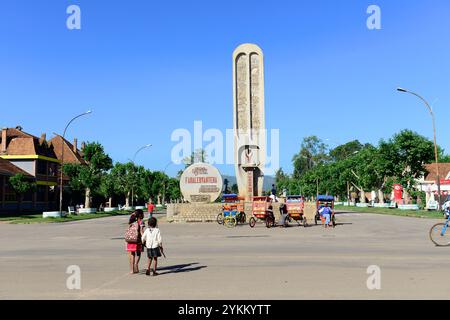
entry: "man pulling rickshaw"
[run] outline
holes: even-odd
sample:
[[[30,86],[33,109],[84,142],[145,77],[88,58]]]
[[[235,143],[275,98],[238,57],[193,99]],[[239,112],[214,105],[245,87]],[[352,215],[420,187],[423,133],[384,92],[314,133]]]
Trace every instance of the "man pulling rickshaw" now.
[[[315,223],[317,226],[318,221],[322,221],[325,228],[330,227],[335,227],[336,223],[335,219],[334,206],[334,196],[318,195],[316,203],[316,210],[317,208],[315,219]]]

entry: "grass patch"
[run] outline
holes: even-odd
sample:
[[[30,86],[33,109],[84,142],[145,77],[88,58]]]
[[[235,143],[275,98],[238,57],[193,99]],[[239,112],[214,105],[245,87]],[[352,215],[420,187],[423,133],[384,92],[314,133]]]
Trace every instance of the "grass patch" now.
[[[354,212],[380,214],[398,216],[411,217],[418,218],[441,219],[444,217],[442,213],[437,211],[435,211],[417,210],[419,211],[409,210],[392,209],[386,208],[365,208],[342,206],[336,206],[335,209],[340,210]]]
[[[60,223],[76,221],[102,218],[107,217],[128,215],[132,212],[124,211],[114,211],[109,213],[104,212],[92,214],[88,214],[70,215],[65,217],[59,218],[43,218],[42,214],[22,215],[0,216],[0,221],[5,222],[12,224],[19,224],[42,223]]]

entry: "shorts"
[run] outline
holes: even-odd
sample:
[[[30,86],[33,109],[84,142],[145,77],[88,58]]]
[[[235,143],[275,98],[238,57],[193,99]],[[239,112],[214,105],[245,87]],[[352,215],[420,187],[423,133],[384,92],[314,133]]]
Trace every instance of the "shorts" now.
[[[161,257],[161,251],[159,247],[155,248],[147,248],[147,255],[150,260],[150,258]]]
[[[329,214],[325,214],[321,216],[324,218],[325,218],[325,224],[328,224],[326,225],[330,224],[331,219],[331,215]]]

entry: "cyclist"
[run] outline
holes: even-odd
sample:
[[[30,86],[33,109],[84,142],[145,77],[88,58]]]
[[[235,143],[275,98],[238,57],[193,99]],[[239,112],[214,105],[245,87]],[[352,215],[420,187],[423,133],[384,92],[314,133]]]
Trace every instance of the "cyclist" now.
[[[443,210],[446,217],[447,219],[450,214],[450,200],[447,200],[443,205]]]

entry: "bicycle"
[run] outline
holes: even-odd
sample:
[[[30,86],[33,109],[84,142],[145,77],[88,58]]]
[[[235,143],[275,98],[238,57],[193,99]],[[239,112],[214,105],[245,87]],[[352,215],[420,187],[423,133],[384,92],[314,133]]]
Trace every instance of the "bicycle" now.
[[[449,227],[450,221],[450,212],[446,210],[445,214],[447,217],[445,222],[438,223],[436,224],[431,228],[429,233],[430,239],[436,246],[442,247],[446,246],[450,246],[450,232],[446,232]]]

